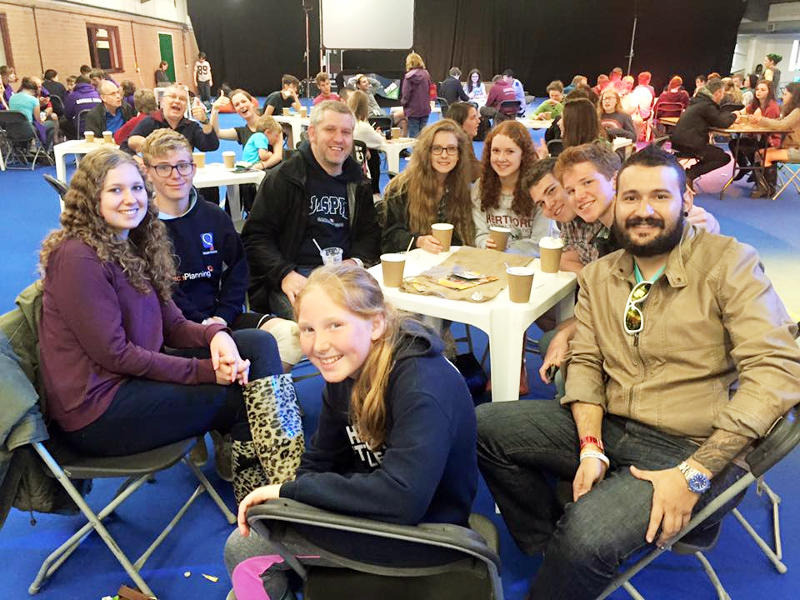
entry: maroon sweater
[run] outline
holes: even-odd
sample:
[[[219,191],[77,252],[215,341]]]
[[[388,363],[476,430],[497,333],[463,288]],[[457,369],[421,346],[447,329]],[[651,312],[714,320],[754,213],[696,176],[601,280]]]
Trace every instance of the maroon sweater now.
[[[43,308],[39,331],[40,354],[49,414],[65,431],[79,430],[100,417],[108,407],[121,384],[132,377],[187,384],[213,383],[217,380],[210,360],[170,356],[159,351],[165,344],[174,348],[206,347],[216,333],[225,327],[218,324],[205,326],[186,320],[173,301],[161,304],[154,289],[144,294],[133,288],[119,265],[102,262],[92,248],[81,241],[70,239],[58,246],[49,256],[43,288]]]

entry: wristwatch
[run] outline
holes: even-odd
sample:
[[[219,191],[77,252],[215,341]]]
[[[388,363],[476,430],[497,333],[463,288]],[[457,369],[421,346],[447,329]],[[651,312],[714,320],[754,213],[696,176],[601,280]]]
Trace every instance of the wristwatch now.
[[[700,471],[692,467],[685,461],[679,464],[677,468],[684,476],[687,482],[689,490],[695,493],[701,494],[707,491],[711,487],[710,479]]]

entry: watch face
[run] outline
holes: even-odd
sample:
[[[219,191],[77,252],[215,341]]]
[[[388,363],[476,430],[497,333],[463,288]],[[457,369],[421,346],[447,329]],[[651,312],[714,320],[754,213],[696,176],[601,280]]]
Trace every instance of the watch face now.
[[[710,486],[710,482],[708,478],[701,473],[696,473],[691,476],[688,480],[688,485],[691,491],[698,493],[702,493],[708,490]]]

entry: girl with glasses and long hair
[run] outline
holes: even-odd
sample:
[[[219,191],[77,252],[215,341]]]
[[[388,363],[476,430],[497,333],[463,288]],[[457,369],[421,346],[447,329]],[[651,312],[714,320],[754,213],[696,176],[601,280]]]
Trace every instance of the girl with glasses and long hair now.
[[[389,183],[384,192],[384,222],[381,247],[383,252],[396,252],[405,250],[413,236],[415,246],[436,254],[442,251],[442,246],[431,233],[431,225],[440,221],[454,225],[452,245],[473,245],[475,237],[470,190],[472,170],[470,142],[462,128],[452,119],[443,119],[423,129],[414,148],[408,167]]]
[[[608,87],[602,92],[598,112],[601,124],[611,137],[623,137],[636,142],[637,137],[637,133],[631,116],[623,109],[619,93],[612,87]]]
[[[304,351],[326,382],[317,432],[303,458],[294,481],[257,488],[239,504],[238,527],[227,540],[224,559],[231,577],[236,599],[279,600],[293,597],[285,563],[277,551],[276,541],[306,566],[346,567],[325,550],[350,559],[388,565],[431,566],[452,561],[454,557],[450,550],[417,548],[411,554],[402,542],[349,535],[339,531],[304,528],[302,535],[290,529],[273,528],[268,540],[249,531],[246,512],[252,506],[278,498],[292,499],[321,509],[384,522],[411,525],[427,522],[466,525],[477,484],[475,409],[463,378],[442,355],[442,341],[422,324],[400,315],[385,301],[379,284],[366,270],[348,265],[330,265],[314,270],[294,304]]]

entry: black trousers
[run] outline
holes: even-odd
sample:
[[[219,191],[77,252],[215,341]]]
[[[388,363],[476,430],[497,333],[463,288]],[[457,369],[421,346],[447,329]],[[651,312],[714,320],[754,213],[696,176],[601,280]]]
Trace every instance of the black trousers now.
[[[686,170],[687,179],[694,180],[705,174],[727,165],[731,160],[731,156],[719,147],[712,145],[707,145],[699,148],[690,148],[678,146],[673,146],[679,151],[683,153],[691,154],[699,161]]]
[[[184,439],[200,435],[211,430],[229,431],[235,424],[248,422],[241,387],[238,383],[225,386],[209,383],[191,385],[152,380],[134,377],[127,380],[120,386],[107,410],[96,420],[83,428],[73,432],[62,432],[63,439],[80,451],[94,456],[121,456],[141,452]],[[269,333],[256,329],[245,329],[231,333],[241,356],[250,360],[250,381],[283,372],[275,339]],[[190,357],[209,356],[208,349],[191,349],[172,353]]]

